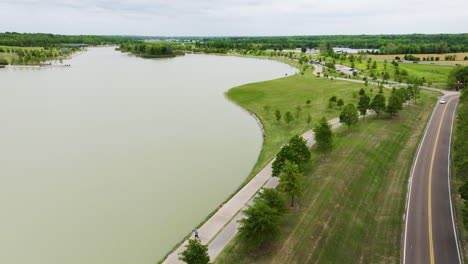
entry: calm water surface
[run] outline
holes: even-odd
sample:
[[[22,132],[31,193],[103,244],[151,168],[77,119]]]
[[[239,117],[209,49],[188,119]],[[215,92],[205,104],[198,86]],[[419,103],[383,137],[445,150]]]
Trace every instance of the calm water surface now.
[[[264,60],[203,55],[189,55],[172,59],[146,60],[117,52],[110,48],[95,48],[66,62],[73,66],[66,68],[0,68],[0,264],[153,264],[235,190],[249,173],[260,151],[262,139],[258,125],[250,115],[224,98],[224,92],[237,85],[276,78],[294,73],[295,69],[280,63]]]

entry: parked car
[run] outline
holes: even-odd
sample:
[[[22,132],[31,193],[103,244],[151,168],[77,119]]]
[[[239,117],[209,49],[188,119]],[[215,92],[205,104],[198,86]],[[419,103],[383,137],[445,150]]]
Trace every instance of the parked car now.
[[[402,63],[403,61],[402,60],[398,60],[397,62]]]
[[[413,61],[414,64],[418,64],[418,61]]]
[[[445,104],[446,102],[447,101],[443,98],[439,101],[441,105],[442,104]]]

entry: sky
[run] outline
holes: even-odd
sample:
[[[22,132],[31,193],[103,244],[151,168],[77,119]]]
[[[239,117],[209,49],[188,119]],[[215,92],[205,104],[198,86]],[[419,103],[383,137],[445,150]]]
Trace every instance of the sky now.
[[[386,1],[378,0],[0,0],[0,32],[36,32],[74,35],[79,34],[169,36],[252,36],[297,35],[389,34],[434,33],[468,33],[468,27],[468,0],[390,0]]]

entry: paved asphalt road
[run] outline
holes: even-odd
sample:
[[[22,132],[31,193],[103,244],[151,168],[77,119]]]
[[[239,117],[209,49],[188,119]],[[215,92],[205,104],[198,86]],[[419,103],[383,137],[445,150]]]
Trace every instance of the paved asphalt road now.
[[[449,182],[450,170],[449,172],[450,140],[454,115],[459,95],[449,95],[444,97],[448,100],[446,104],[438,104],[429,123],[412,169],[409,185],[408,203],[406,215],[403,254],[403,264],[440,264],[450,264],[461,263],[460,255],[452,210],[451,196]]]

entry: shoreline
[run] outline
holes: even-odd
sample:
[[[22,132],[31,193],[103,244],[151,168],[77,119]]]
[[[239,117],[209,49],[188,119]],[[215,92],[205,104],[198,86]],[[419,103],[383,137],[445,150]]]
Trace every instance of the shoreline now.
[[[249,178],[252,173],[254,169],[257,165],[261,154],[264,148],[265,138],[265,131],[264,126],[260,119],[257,115],[249,111],[229,98],[227,95],[228,91],[238,86],[229,88],[224,94],[224,97],[230,102],[239,107],[244,111],[253,117],[256,121],[262,133],[262,140],[263,140],[260,152],[255,163],[246,179],[239,185],[237,189],[233,192],[216,208],[202,221],[195,227],[198,229],[206,223],[217,213],[221,210],[226,203],[227,203],[235,196],[248,184],[252,182],[255,177]],[[183,246],[192,235],[192,232],[190,232],[179,242],[170,250],[166,253],[164,257],[160,259],[157,264],[166,263],[171,255]],[[274,58],[268,58],[252,56],[243,56],[231,54],[224,54],[224,55],[205,53],[200,53],[200,54],[220,56],[229,56],[238,57],[259,59],[266,60],[273,60],[287,65],[296,69],[298,71],[294,75],[299,73],[300,69],[292,65],[276,59]],[[216,238],[218,234],[222,232],[225,226],[230,223],[233,218],[241,212],[239,209],[225,224],[221,229],[216,232],[215,236],[208,241],[208,243],[212,242]],[[278,77],[269,80],[279,79],[287,77],[292,76],[292,75]],[[270,161],[265,168],[272,162]],[[254,195],[260,190],[259,188]],[[263,81],[269,81],[268,79]]]

